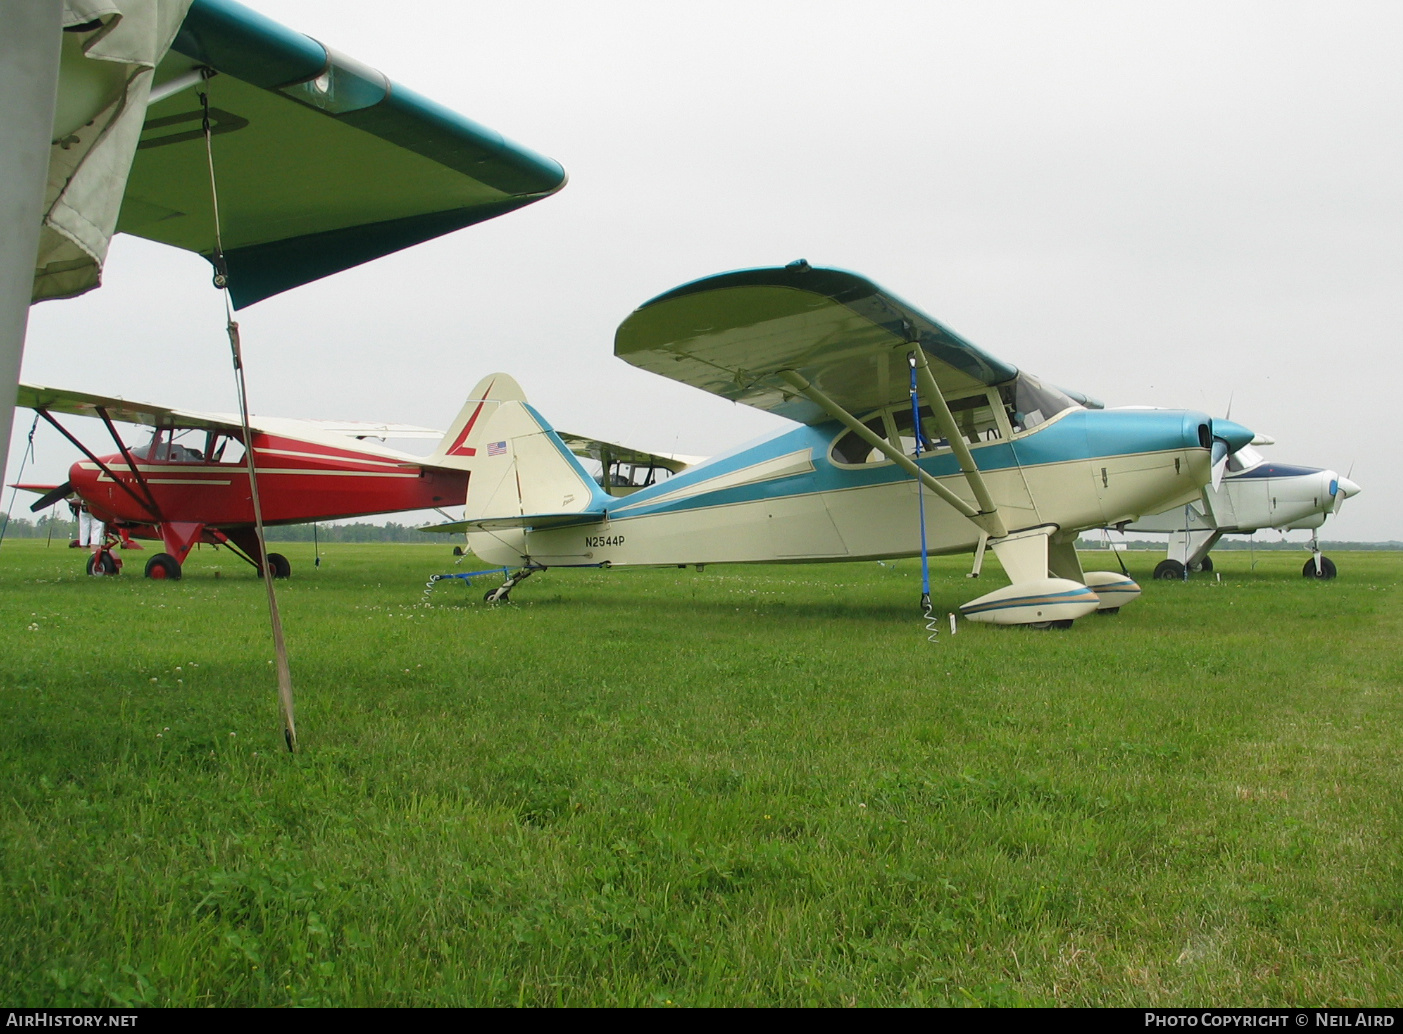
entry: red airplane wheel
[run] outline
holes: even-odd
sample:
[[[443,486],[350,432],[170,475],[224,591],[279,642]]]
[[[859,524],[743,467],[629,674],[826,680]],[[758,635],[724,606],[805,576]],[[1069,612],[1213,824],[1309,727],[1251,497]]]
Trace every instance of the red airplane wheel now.
[[[159,553],[152,556],[148,561],[145,567],[145,577],[155,580],[179,580],[182,576],[181,564],[172,555],[165,553]]]
[[[287,579],[290,575],[290,563],[284,555],[277,553],[268,553],[267,559],[273,578],[278,579]]]

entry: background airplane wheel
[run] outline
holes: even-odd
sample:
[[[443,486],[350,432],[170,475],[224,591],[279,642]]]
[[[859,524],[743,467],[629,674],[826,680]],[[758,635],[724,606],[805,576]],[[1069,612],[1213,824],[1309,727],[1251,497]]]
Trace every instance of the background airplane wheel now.
[[[92,575],[104,576],[117,575],[119,568],[115,559],[105,552],[96,553],[89,557],[85,567],[87,574]]]
[[[1303,577],[1314,578],[1318,577],[1327,580],[1335,578],[1337,573],[1336,567],[1330,559],[1322,556],[1319,573],[1317,571],[1314,557],[1307,561],[1302,570]]]
[[[148,561],[145,567],[145,577],[155,580],[179,580],[182,576],[181,564],[172,555],[165,553],[159,553],[152,556]]]
[[[464,556],[464,551],[461,546],[453,546],[452,556]]]
[[[1152,575],[1155,580],[1183,580],[1185,572],[1184,566],[1176,560],[1167,559],[1157,564]]]
[[[290,563],[284,555],[276,553],[268,553],[267,559],[272,575],[276,579],[287,579],[290,575]]]
[[[1198,569],[1205,573],[1213,572],[1214,566],[1210,556],[1205,556],[1201,561]]]

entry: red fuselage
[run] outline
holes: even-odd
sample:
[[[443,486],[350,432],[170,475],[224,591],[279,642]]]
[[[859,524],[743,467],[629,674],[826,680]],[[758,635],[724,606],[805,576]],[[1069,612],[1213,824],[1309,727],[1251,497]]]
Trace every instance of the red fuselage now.
[[[464,504],[468,473],[433,468],[355,450],[255,431],[252,439],[263,517],[266,524],[298,523]],[[121,453],[101,458],[111,476],[90,460],[77,461],[69,470],[73,488],[96,516],[109,523],[150,525],[177,521],[228,530],[253,524],[254,516],[245,458],[227,462],[169,448],[134,452],[135,474]]]

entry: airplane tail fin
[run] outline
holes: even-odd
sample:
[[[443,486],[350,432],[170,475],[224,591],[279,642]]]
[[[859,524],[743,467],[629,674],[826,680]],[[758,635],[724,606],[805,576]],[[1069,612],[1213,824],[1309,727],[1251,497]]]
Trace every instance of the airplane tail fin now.
[[[610,498],[600,489],[552,427],[522,399],[505,399],[498,402],[478,437],[468,436],[476,449],[465,509],[465,521],[492,520],[537,516],[555,517],[598,511],[601,515]]]
[[[515,379],[504,373],[495,373],[483,378],[472,391],[460,412],[429,459],[431,464],[462,469],[474,469],[481,459],[485,430],[495,412],[505,403],[525,403],[525,395]]]

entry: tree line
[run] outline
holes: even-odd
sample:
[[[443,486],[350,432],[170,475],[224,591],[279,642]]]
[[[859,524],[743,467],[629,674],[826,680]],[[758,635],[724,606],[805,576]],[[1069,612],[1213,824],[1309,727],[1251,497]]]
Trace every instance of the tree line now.
[[[422,532],[411,526],[391,521],[384,524],[311,524],[270,526],[266,528],[266,541],[276,542],[370,543],[376,542],[411,543],[418,542],[443,544],[452,540],[452,536]],[[0,525],[8,519],[8,525],[4,527],[4,537],[69,541],[76,536],[76,521],[66,516],[45,515],[35,520],[20,516],[10,517],[0,512]]]

